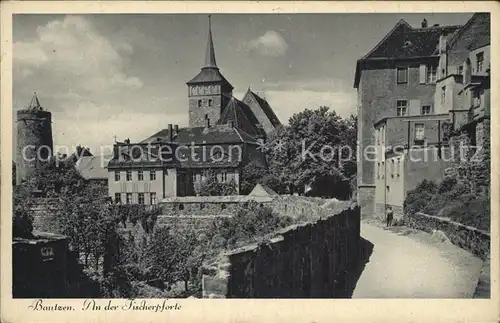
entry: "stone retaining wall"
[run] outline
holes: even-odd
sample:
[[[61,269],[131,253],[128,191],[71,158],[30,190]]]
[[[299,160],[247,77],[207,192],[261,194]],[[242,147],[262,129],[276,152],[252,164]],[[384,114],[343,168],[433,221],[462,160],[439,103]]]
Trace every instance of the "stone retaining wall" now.
[[[409,227],[424,231],[431,233],[435,230],[442,231],[448,238],[451,242],[459,247],[469,251],[485,260],[490,254],[490,233],[452,221],[446,218],[442,218],[421,213],[416,213],[407,216],[405,222]]]
[[[204,266],[203,285],[203,296],[210,298],[324,298],[339,297],[345,293],[348,275],[354,268],[358,260],[360,237],[360,209],[356,206],[317,221],[292,226],[279,231],[265,238],[263,243],[256,245],[251,245],[228,252],[215,261]]]

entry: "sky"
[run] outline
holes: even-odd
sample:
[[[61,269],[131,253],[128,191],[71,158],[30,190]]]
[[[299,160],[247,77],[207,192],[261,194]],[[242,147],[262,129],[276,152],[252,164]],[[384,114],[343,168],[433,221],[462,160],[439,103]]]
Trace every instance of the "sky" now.
[[[102,147],[112,145],[115,139],[122,140],[128,138],[133,142],[142,140],[171,124],[188,125],[188,102],[186,82],[196,75],[203,65],[208,31],[208,16],[195,14],[120,14],[74,15],[22,14],[13,17],[13,110],[25,109],[36,91],[42,107],[52,112],[54,145],[71,150],[77,145],[89,147],[97,156]],[[214,14],[211,19],[216,58],[220,71],[234,86],[233,95],[240,100],[249,87],[266,98],[282,122],[286,124],[293,113],[326,105],[343,117],[356,112],[356,91],[353,86],[356,61],[372,49],[401,18],[417,28],[425,17],[429,24],[451,25],[464,24],[473,13],[455,14],[422,13],[414,14],[378,14]]]

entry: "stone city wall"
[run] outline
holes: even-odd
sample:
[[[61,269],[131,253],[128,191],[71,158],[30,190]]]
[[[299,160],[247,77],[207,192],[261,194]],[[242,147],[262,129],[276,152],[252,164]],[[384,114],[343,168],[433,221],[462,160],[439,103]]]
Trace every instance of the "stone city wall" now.
[[[418,212],[418,213],[408,215],[406,219],[405,224],[412,228],[432,233],[436,230],[443,232],[451,242],[459,247],[469,251],[478,256],[484,259],[490,256],[490,233],[452,221],[446,218],[437,217]]]
[[[251,245],[234,250],[222,255],[213,262],[204,266],[203,285],[203,296],[211,298],[321,298],[342,297],[347,287],[347,277],[357,264],[360,241],[360,208],[356,206],[319,220],[291,226],[281,230],[265,238],[263,243],[256,245]]]

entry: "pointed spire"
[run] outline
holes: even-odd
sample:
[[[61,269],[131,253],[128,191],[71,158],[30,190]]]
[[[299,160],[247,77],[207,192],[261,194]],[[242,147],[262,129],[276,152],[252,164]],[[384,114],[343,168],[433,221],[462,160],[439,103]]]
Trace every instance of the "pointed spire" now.
[[[41,110],[42,108],[38,99],[36,92],[34,92],[34,95],[28,107],[29,109],[34,110]]]
[[[211,15],[208,16],[209,20],[209,28],[207,45],[205,59],[205,64],[202,68],[218,68],[216,63],[214,47],[212,36],[211,27]]]

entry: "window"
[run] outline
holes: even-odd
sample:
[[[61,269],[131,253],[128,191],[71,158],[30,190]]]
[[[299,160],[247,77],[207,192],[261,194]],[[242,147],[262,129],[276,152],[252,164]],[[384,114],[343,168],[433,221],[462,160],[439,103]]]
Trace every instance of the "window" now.
[[[415,141],[423,141],[424,139],[424,124],[415,124]]]
[[[380,179],[380,163],[377,163],[377,179]]]
[[[131,181],[132,179],[132,172],[128,170],[126,172],[126,179],[127,181]]]
[[[115,203],[119,204],[120,202],[121,204],[121,193],[115,193]]]
[[[184,210],[184,205],[183,204],[179,204],[179,210]]]
[[[144,193],[138,193],[138,204],[142,204],[141,205],[145,204]]]
[[[202,100],[198,100],[198,108],[201,108],[202,106]]]
[[[458,67],[458,73],[459,75],[463,75],[463,71],[464,69],[463,65],[462,65]]]
[[[445,104],[446,98],[446,86],[443,86],[441,89],[441,104]]]
[[[156,172],[155,170],[151,170],[150,173],[150,180],[152,181],[156,180]]]
[[[408,82],[408,68],[397,68],[397,83],[399,84],[403,84]]]
[[[431,106],[429,105],[423,105],[421,108],[421,115],[427,115],[431,114]]]
[[[476,68],[477,72],[482,72],[484,63],[484,54],[485,53],[481,52],[476,55]]]
[[[120,172],[119,171],[115,171],[115,181],[120,181]]]
[[[142,170],[139,170],[138,173],[138,179],[139,181],[143,181],[144,179],[144,175]]]
[[[383,179],[385,175],[385,164],[386,163],[382,162],[381,173],[381,178]]]
[[[126,204],[132,204],[132,193],[126,193]]]
[[[400,175],[401,159],[399,158],[397,158],[397,177],[401,176]]]
[[[473,108],[480,107],[481,103],[481,98],[480,91],[478,90],[474,90],[473,93]]]
[[[437,66],[431,65],[427,65],[426,70],[426,82],[429,84],[435,83],[437,79]]]
[[[156,192],[155,194],[155,192],[151,192],[150,195],[150,204],[153,205],[157,204]]]
[[[391,177],[394,177],[395,163],[394,159],[391,159]]]
[[[209,99],[208,102],[208,106],[211,107],[212,107],[212,99]]]
[[[225,183],[226,181],[227,183],[227,171],[221,171],[221,181]]]
[[[397,100],[397,116],[406,116],[407,114],[407,100]]]

